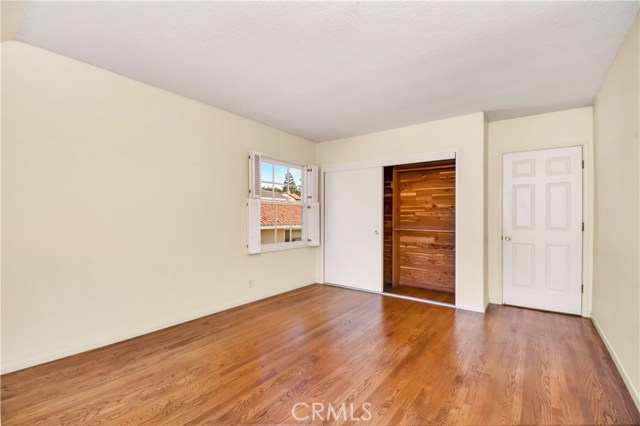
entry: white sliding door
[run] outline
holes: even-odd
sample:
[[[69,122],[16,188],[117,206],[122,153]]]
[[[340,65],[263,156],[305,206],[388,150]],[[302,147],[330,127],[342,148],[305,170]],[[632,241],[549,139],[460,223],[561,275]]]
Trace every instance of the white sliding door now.
[[[572,147],[505,154],[503,160],[503,298],[506,304],[574,314],[581,314],[582,260],[582,153],[580,147]]]
[[[383,284],[383,167],[378,167],[325,172],[324,190],[325,228],[324,253],[324,279],[325,283],[347,286],[364,290],[381,292]]]

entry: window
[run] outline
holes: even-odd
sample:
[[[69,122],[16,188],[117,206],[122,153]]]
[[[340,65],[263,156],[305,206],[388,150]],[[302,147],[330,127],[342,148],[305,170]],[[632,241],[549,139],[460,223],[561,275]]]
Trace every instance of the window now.
[[[298,165],[271,158],[259,153],[250,153],[250,197],[247,203],[248,209],[248,241],[247,246],[249,253],[256,253],[291,248],[319,245],[318,236],[319,210],[317,200],[317,167]]]
[[[269,244],[302,241],[303,207],[301,195],[302,187],[302,166],[292,166],[263,159],[260,165],[261,197],[260,225],[261,245]]]

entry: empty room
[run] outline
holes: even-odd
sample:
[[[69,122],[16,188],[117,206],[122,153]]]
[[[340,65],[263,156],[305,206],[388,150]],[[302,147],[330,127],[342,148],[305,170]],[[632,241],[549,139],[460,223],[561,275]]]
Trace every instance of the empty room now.
[[[1,298],[0,418],[2,425],[604,425],[640,425],[640,1],[541,2],[351,1],[1,1]]]

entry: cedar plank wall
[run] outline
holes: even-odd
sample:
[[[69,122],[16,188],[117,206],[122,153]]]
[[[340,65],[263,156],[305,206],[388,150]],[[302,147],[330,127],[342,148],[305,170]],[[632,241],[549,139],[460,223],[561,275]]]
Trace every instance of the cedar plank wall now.
[[[455,160],[434,162],[427,164],[395,167],[393,171],[392,223],[392,281],[394,286],[410,286],[455,293]]]
[[[383,261],[384,281],[385,287],[392,284],[392,253],[393,231],[392,225],[393,213],[393,200],[392,196],[393,186],[393,166],[388,166],[384,168],[384,209],[383,216],[384,220],[383,239],[383,254],[384,252]]]

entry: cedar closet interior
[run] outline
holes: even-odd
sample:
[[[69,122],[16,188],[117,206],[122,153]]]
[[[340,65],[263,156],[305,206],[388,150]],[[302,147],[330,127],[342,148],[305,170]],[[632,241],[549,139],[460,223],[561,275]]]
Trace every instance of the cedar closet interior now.
[[[384,167],[384,292],[446,303],[455,305],[455,160],[440,161],[394,166]]]

